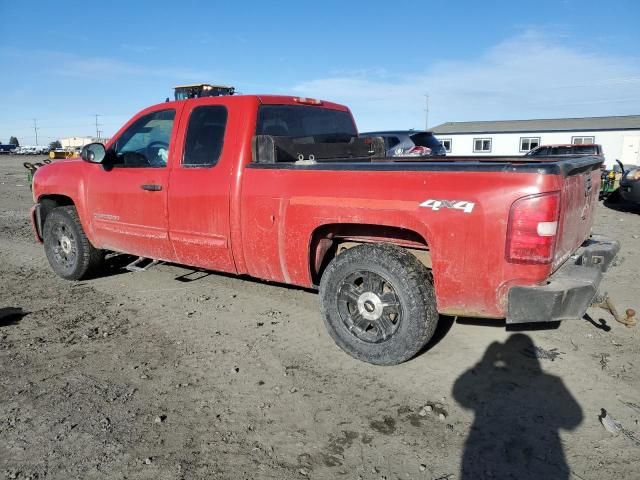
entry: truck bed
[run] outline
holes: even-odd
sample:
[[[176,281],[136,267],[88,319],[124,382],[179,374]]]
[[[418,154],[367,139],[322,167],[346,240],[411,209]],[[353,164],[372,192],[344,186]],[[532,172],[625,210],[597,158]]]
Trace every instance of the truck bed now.
[[[514,284],[532,285],[543,281],[575,252],[590,233],[600,177],[599,167],[603,160],[598,157],[569,157],[537,159],[493,156],[489,157],[443,157],[419,160],[381,157],[366,160],[336,159],[330,161],[300,162],[248,163],[243,176],[242,227],[245,249],[244,258],[261,258],[247,266],[250,274],[263,278],[308,286],[313,284],[313,264],[310,271],[308,256],[301,255],[296,245],[310,243],[314,249],[315,236],[337,224],[395,226],[417,234],[412,245],[418,248],[421,241],[428,250],[436,279],[438,303],[441,313],[488,317],[505,317],[506,291]],[[511,205],[521,197],[560,191],[560,213],[556,254],[551,265],[521,265],[505,262],[505,242]],[[468,212],[446,207],[435,209],[428,208],[429,201],[473,203],[473,210]]]
[[[301,169],[324,170],[355,170],[378,171],[396,171],[400,170],[415,171],[438,171],[442,170],[459,171],[475,171],[530,172],[567,176],[598,168],[604,161],[602,157],[596,156],[565,156],[543,157],[489,156],[478,157],[458,156],[448,156],[446,157],[365,157],[356,159],[352,158],[337,158],[317,160],[313,162],[291,162],[251,163],[248,168]]]

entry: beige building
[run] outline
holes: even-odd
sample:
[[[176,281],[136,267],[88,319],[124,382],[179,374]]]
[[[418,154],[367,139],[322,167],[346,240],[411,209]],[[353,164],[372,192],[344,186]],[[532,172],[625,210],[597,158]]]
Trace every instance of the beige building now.
[[[73,148],[82,147],[87,144],[97,142],[102,143],[106,143],[109,139],[105,138],[89,137],[68,137],[66,138],[61,138],[60,141],[62,148]]]

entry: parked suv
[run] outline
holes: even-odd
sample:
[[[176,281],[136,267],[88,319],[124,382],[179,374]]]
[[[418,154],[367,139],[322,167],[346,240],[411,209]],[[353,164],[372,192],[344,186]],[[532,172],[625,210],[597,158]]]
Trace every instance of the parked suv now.
[[[416,157],[439,156],[446,156],[446,151],[444,147],[430,131],[405,130],[407,131],[382,131],[361,133],[359,137],[381,137],[384,139],[386,152],[388,156],[395,157]]]

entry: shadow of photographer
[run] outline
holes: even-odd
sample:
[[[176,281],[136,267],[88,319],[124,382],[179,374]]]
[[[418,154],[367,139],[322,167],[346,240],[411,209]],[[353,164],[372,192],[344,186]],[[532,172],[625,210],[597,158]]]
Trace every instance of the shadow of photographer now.
[[[475,418],[466,441],[461,464],[460,478],[466,480],[501,479],[554,479],[561,480],[570,478],[570,469],[567,464],[559,434],[559,429],[574,430],[583,420],[583,411],[559,377],[547,374],[541,368],[539,359],[528,354],[536,349],[529,335],[514,334],[504,343],[495,342],[491,344],[480,361],[456,380],[452,394],[462,407],[475,411]]]

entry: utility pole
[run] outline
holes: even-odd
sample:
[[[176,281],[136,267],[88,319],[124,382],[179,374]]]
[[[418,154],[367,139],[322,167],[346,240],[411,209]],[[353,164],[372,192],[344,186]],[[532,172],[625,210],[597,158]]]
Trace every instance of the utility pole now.
[[[429,128],[429,94],[427,93],[424,95],[426,99],[425,118],[425,130],[428,130]]]
[[[100,136],[100,132],[101,133],[99,129],[100,124],[98,122],[98,117],[102,115],[98,114],[95,114],[95,120],[96,132],[96,136],[99,140]]]
[[[35,139],[36,146],[38,146],[38,134],[37,119],[34,118],[33,121],[34,121],[34,125]]]

